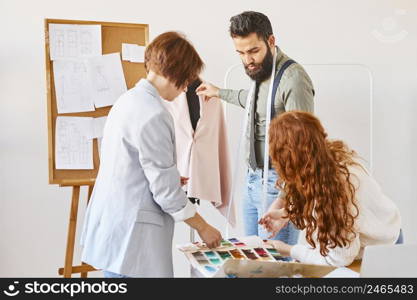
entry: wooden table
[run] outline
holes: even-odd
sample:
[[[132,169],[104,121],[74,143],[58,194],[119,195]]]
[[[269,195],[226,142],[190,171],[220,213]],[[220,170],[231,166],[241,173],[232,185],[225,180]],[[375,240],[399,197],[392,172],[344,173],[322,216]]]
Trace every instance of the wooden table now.
[[[360,273],[361,264],[361,260],[356,260],[350,265],[346,267],[356,272]]]

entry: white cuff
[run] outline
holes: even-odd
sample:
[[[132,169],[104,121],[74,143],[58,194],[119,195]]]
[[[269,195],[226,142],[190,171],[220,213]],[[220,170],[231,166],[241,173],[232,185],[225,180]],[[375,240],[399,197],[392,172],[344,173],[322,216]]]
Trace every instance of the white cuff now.
[[[196,209],[194,205],[187,199],[187,203],[185,207],[178,211],[174,213],[170,213],[176,223],[177,222],[183,221],[190,218],[194,216],[196,212]]]

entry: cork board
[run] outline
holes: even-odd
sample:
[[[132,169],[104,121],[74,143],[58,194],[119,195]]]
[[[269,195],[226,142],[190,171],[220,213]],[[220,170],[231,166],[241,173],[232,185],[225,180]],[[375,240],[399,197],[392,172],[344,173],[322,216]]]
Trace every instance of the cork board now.
[[[47,100],[48,157],[49,173],[49,184],[58,184],[63,186],[78,185],[93,185],[98,172],[99,164],[98,144],[96,139],[93,140],[93,156],[94,168],[90,170],[72,170],[56,169],[55,162],[55,127],[57,116],[99,117],[107,116],[111,107],[96,108],[96,111],[86,112],[58,114],[53,72],[53,64],[50,58],[49,31],[49,24],[66,24],[89,25],[101,25],[102,45],[102,54],[121,52],[122,43],[136,44],[146,46],[148,42],[149,29],[147,24],[140,24],[105,22],[69,20],[51,19],[45,19],[45,64],[46,68]],[[127,61],[122,61],[122,65],[127,87],[129,89],[133,87],[140,79],[146,77],[146,71],[143,63],[134,63]]]

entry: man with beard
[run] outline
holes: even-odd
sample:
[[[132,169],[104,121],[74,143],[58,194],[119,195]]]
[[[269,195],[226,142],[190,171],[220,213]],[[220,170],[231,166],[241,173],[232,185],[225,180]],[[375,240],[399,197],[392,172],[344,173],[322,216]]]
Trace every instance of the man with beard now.
[[[277,200],[271,208],[271,203],[278,198],[279,191],[276,186],[277,174],[269,163],[269,169],[263,172],[265,155],[265,135],[267,123],[267,116],[268,98],[272,98],[270,108],[271,118],[287,111],[295,110],[313,112],[314,108],[314,91],[312,81],[302,66],[292,60],[276,46],[271,24],[267,16],[259,12],[247,11],[230,18],[230,33],[236,50],[242,60],[246,73],[254,82],[251,91],[245,90],[237,90],[221,89],[208,82],[202,83],[196,92],[207,100],[213,97],[217,97],[243,108],[249,103],[247,110],[248,119],[245,136],[245,148],[248,167],[247,182],[243,204],[243,219],[246,235],[255,235],[265,238],[274,238],[291,245],[296,244],[298,237],[298,231],[290,221],[276,236],[270,236],[258,223],[266,209],[282,208],[283,203]],[[265,173],[267,177],[267,187],[266,206],[263,202],[263,178]],[[274,80],[271,80],[274,60],[275,66]]]

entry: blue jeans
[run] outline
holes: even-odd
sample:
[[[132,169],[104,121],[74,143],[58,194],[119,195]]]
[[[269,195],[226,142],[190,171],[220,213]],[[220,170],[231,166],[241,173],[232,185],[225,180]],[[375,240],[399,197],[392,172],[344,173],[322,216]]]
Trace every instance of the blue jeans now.
[[[123,275],[104,270],[103,273],[105,278],[130,278],[127,276]]]
[[[258,222],[264,213],[263,208],[263,170],[258,168],[254,171],[251,169],[248,170],[247,179],[247,184],[243,201],[243,219],[246,236],[255,235],[260,237],[263,239],[268,239],[269,234],[262,226],[258,224]],[[290,245],[295,245],[298,240],[299,231],[290,221],[273,239],[282,241]],[[271,203],[276,200],[280,191],[275,186],[278,176],[274,169],[270,169],[268,176],[268,189],[266,210],[270,207]]]

